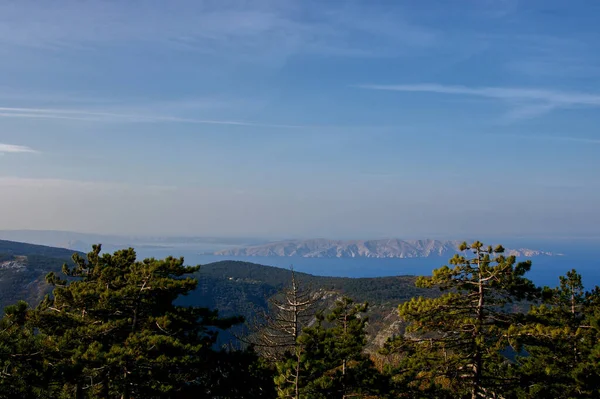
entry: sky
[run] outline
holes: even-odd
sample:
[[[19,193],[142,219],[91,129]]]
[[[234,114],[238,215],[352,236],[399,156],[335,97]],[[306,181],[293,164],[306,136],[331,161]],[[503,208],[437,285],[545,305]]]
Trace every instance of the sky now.
[[[600,2],[593,0],[495,0],[353,1],[271,0],[167,1],[0,1],[0,229],[44,229],[115,234],[360,238],[398,238],[502,236],[600,236],[600,25]]]

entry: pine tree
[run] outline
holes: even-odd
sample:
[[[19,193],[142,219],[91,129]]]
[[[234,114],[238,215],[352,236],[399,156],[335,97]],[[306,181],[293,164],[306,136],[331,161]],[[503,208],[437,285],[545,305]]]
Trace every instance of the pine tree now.
[[[55,287],[52,296],[46,298],[38,308],[40,332],[46,335],[55,375],[65,383],[66,392],[77,398],[90,397],[113,397],[118,394],[122,399],[172,395],[184,388],[208,389],[205,385],[213,383],[204,377],[210,367],[206,360],[213,354],[212,347],[216,341],[218,330],[228,328],[241,320],[237,318],[220,319],[217,312],[204,308],[177,306],[175,300],[196,288],[197,280],[189,276],[200,268],[184,266],[183,259],[167,258],[163,260],[149,259],[137,262],[135,250],[130,249],[102,255],[99,244],[88,255],[86,261],[75,253],[73,257],[75,268],[63,267],[66,279],[50,273],[46,280]]]
[[[383,373],[390,378],[390,391],[391,397],[398,398],[422,399],[426,398],[435,399],[449,399],[457,397],[451,389],[447,376],[449,372],[449,365],[441,361],[438,354],[428,353],[429,343],[417,339],[413,336],[398,335],[389,338],[378,354],[385,356],[386,362],[383,368]]]
[[[34,321],[35,315],[25,302],[20,302],[4,309],[5,315],[0,321],[0,398],[50,398],[50,392],[46,389],[49,382],[44,362],[40,335],[35,334]]]
[[[327,353],[328,357],[327,361],[330,373],[322,378],[331,379],[337,386],[331,396],[345,398],[351,393],[361,392],[361,382],[358,378],[357,371],[366,365],[370,367],[370,359],[362,353],[366,344],[366,326],[369,319],[363,315],[367,312],[368,304],[355,304],[351,298],[344,297],[337,301],[333,310],[327,315],[326,320],[334,325],[327,331],[326,337]],[[319,383],[319,378],[315,382]]]
[[[251,349],[246,350],[224,351],[215,351],[208,353],[204,360],[209,367],[201,374],[202,382],[192,385],[186,386],[175,396],[179,399],[217,398],[240,399],[273,399],[277,398],[274,382],[274,372],[271,364],[261,358]]]
[[[586,337],[584,341],[580,343],[581,353],[579,356],[580,361],[577,367],[574,371],[575,380],[582,392],[588,392],[591,397],[600,397],[600,287],[596,286],[590,291],[586,292],[583,306],[585,318],[585,322],[582,327],[586,332]]]
[[[473,399],[484,397],[493,397],[517,382],[508,376],[507,369],[511,367],[502,352],[510,345],[507,332],[512,323],[519,317],[518,313],[508,312],[506,307],[515,301],[535,298],[539,290],[524,276],[531,266],[530,261],[517,263],[514,256],[504,257],[501,245],[495,248],[485,247],[480,241],[468,246],[463,242],[460,251],[470,250],[473,256],[455,255],[450,261],[452,267],[444,266],[433,271],[432,277],[421,277],[416,281],[419,287],[438,287],[444,293],[438,298],[415,298],[399,306],[399,314],[408,324],[405,335],[402,339],[412,341],[414,350],[408,363],[420,369],[399,370],[398,373],[407,373],[416,379],[411,383],[415,386],[422,386],[425,390],[439,388],[457,397],[469,396]],[[440,392],[437,396],[442,397],[448,393]]]
[[[545,287],[543,291],[543,304],[532,307],[528,315],[528,323],[515,327],[510,335],[518,336],[520,342],[524,344],[523,351],[526,355],[518,358],[522,366],[519,371],[523,383],[518,395],[523,398],[549,397],[558,398],[587,398],[599,394],[600,382],[595,382],[600,376],[594,362],[594,349],[598,343],[599,332],[594,326],[594,315],[598,310],[596,302],[600,299],[595,292],[585,292],[580,274],[572,270],[559,278],[560,284],[555,288]]]
[[[367,310],[367,304],[355,304],[350,298],[344,297],[336,302],[334,309],[328,315],[318,315],[316,324],[305,329],[299,339],[304,350],[298,360],[302,378],[300,379],[298,389],[298,397],[310,399],[325,398],[365,398],[383,392],[387,387],[383,378],[378,372],[369,358],[364,352],[366,341],[366,329],[367,318],[363,315]],[[286,391],[290,392],[292,385],[286,382],[286,377],[295,366],[291,358],[286,361],[278,363],[279,378],[275,380],[280,390],[280,397],[285,397]]]

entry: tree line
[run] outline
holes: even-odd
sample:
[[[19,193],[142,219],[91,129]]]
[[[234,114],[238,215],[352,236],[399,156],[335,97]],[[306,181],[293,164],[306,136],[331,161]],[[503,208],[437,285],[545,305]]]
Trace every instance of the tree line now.
[[[190,276],[200,268],[185,266],[182,258],[138,260],[133,248],[103,255],[99,244],[84,258],[75,253],[72,267],[64,266],[61,274],[51,273],[45,278],[54,290],[35,308],[22,301],[6,308],[0,323],[0,398],[289,398],[294,399],[341,398],[600,398],[600,287],[585,291],[580,275],[573,269],[560,279],[557,288],[537,287],[526,276],[532,262],[518,262],[514,256],[505,256],[502,246],[493,248],[476,241],[468,246],[465,242],[448,264],[415,281],[418,287],[439,289],[441,294],[434,297],[415,297],[397,306],[403,329],[376,351],[366,352],[369,306],[346,297],[324,300],[332,293],[306,287],[293,273],[289,286],[270,300],[270,309],[251,325],[250,333],[229,345],[217,345],[219,333],[245,322],[241,317],[220,317],[216,309],[179,305],[177,300],[195,290],[198,281]]]

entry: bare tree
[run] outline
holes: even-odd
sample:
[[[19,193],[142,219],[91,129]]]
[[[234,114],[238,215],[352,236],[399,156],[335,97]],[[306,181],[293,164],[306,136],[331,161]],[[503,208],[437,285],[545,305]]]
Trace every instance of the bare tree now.
[[[295,388],[292,393],[283,395],[291,398],[298,399],[301,374],[301,357],[304,349],[302,344],[298,340],[304,327],[308,326],[315,321],[317,313],[322,302],[322,293],[314,291],[301,284],[292,267],[290,285],[269,299],[268,308],[250,328],[255,331],[246,339],[262,357],[274,363],[293,360],[294,364],[290,374],[285,376],[286,382]]]
[[[269,299],[269,309],[262,315],[262,319],[252,328],[257,332],[250,337],[250,342],[262,356],[274,362],[281,360],[286,353],[295,353],[299,344],[298,339],[303,328],[311,324],[314,320],[322,298],[321,294],[302,285],[293,269],[291,269],[291,280],[289,286]]]

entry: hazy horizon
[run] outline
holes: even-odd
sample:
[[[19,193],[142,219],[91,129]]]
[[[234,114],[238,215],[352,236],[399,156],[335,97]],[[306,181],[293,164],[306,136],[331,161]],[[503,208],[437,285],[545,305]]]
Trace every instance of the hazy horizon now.
[[[243,236],[230,234],[218,235],[170,234],[127,234],[116,232],[90,232],[63,230],[8,229],[0,231],[0,239],[8,240],[12,237],[20,238],[33,237],[55,237],[59,239],[63,237],[71,237],[75,239],[93,238],[132,239],[141,240],[146,239],[158,241],[162,240],[193,239],[201,241],[206,240],[217,242],[222,242],[226,241],[237,242],[265,243],[281,241],[297,241],[319,239],[342,241],[397,239],[407,241],[426,240],[452,241],[491,240],[497,244],[507,240],[514,243],[520,240],[530,241],[534,240],[554,242],[575,240],[590,241],[600,241],[600,236],[594,235],[574,235],[570,236],[550,235],[507,235],[503,236],[489,235],[477,236],[469,235],[461,236],[441,235],[419,236],[350,236],[346,235],[334,236],[304,236],[300,235],[262,236],[251,235]]]
[[[0,230],[62,230],[101,234],[276,238],[372,238],[600,237],[600,133],[600,56],[598,51],[600,3],[572,4],[560,1],[466,1],[460,7],[436,0],[419,2],[351,1],[336,4],[312,1],[187,1],[141,5],[134,2],[74,1],[62,0],[49,3],[24,1],[0,3],[0,159]]]

